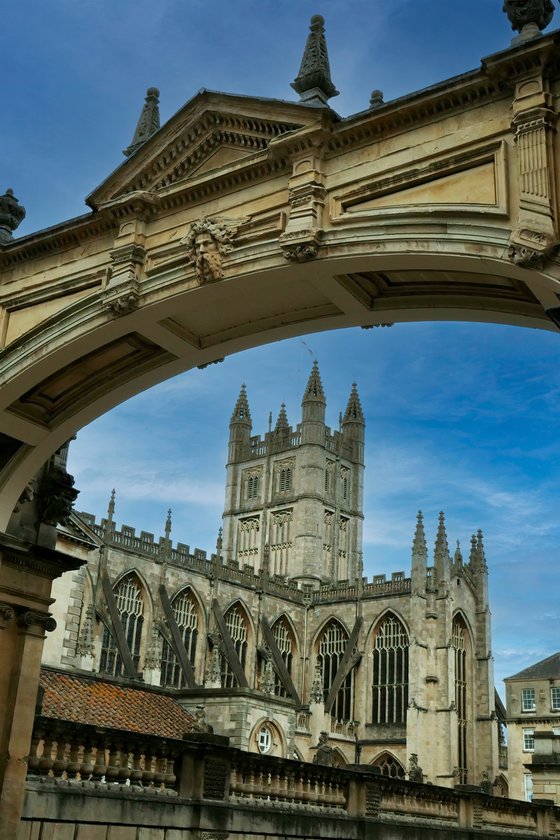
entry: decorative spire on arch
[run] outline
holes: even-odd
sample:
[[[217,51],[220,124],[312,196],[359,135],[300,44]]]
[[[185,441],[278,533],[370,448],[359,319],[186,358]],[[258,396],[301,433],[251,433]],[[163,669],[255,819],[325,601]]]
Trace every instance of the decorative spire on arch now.
[[[131,144],[123,151],[124,157],[129,157],[155,133],[160,127],[159,102],[159,90],[154,87],[149,87],[146,93],[145,101],[134,134]]]
[[[324,18],[320,15],[314,15],[310,22],[310,31],[307,40],[298,75],[291,85],[294,90],[300,94],[300,102],[305,104],[322,106],[327,104],[328,99],[339,94],[332,82],[324,26]]]

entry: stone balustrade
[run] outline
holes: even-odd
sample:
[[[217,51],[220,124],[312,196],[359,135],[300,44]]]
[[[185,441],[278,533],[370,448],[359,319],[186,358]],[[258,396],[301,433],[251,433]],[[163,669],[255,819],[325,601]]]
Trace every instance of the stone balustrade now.
[[[24,820],[29,826],[58,821],[61,816],[79,827],[84,807],[87,811],[87,822],[103,825],[104,813],[87,797],[110,797],[112,825],[129,824],[130,815],[126,805],[133,798],[143,825],[159,825],[169,817],[178,823],[189,818],[189,808],[204,808],[205,819],[219,818],[233,827],[250,817],[265,826],[306,817],[311,832],[314,820],[321,820],[320,826],[343,820],[348,829],[345,838],[363,837],[363,826],[373,821],[380,826],[379,838],[396,836],[390,832],[396,830],[406,839],[414,827],[414,840],[434,837],[434,831],[445,840],[465,831],[472,837],[495,838],[506,837],[533,838],[558,836],[560,809],[547,802],[530,803],[488,796],[475,786],[452,789],[388,778],[369,766],[330,767],[232,749],[225,737],[204,733],[190,733],[182,740],[162,739],[137,733],[87,726],[38,716],[28,761],[28,777]],[[162,812],[155,807],[172,795],[174,811]],[[23,832],[20,837],[37,836]]]
[[[182,755],[184,748],[183,742],[158,738],[119,730],[101,729],[97,727],[39,717],[35,723],[28,762],[28,779],[35,778],[79,784],[83,787],[92,786],[137,786],[156,792],[176,793],[175,786],[177,779],[174,768],[177,758]]]

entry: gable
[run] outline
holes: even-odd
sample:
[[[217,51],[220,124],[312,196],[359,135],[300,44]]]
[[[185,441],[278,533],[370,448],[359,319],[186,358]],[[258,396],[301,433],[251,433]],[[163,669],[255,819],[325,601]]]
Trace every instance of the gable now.
[[[317,108],[294,103],[214,93],[203,91],[190,101],[115,170],[86,200],[93,209],[133,192],[155,192],[168,189],[192,177],[238,165],[244,161],[260,160],[272,140],[281,135],[310,125],[317,121]]]

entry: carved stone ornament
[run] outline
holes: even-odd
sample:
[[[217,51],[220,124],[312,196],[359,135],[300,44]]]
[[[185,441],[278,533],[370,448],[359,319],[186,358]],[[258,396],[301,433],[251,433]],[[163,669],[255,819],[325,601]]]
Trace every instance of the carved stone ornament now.
[[[558,247],[558,242],[550,235],[542,232],[525,229],[521,229],[512,233],[508,254],[509,259],[515,264],[524,268],[541,269],[546,261],[552,256]]]
[[[19,623],[21,627],[29,628],[34,625],[41,627],[47,632],[53,632],[57,626],[57,622],[50,614],[37,612],[28,610],[23,613],[19,616]]]
[[[74,488],[74,478],[60,466],[53,466],[46,475],[39,492],[41,515],[41,520],[49,525],[67,524],[75,501],[80,491]]]
[[[507,15],[512,25],[512,29],[520,32],[525,26],[530,25],[536,26],[539,31],[545,29],[551,21],[554,13],[554,6],[551,0],[505,0],[503,10]]]
[[[324,703],[324,694],[323,679],[320,665],[317,661],[313,680],[310,691],[310,703]]]
[[[409,781],[423,783],[423,773],[422,769],[419,765],[418,760],[418,754],[411,754],[409,760],[409,766],[408,775]]]
[[[188,260],[194,264],[197,277],[200,284],[221,280],[224,276],[222,261],[225,256],[232,251],[234,236],[242,220],[230,220],[204,217],[192,224],[187,235],[181,240],[181,244],[186,245]]]
[[[7,189],[5,194],[0,196],[0,244],[5,244],[12,241],[13,237],[13,232],[25,217],[26,213],[25,208],[19,204],[18,199],[15,197],[12,189]]]
[[[4,603],[0,603],[0,629],[5,629],[8,623],[13,620],[15,616],[15,612],[12,606]]]
[[[130,312],[138,307],[140,296],[138,284],[135,280],[107,292],[105,298],[105,305],[116,315],[122,315]]]
[[[318,251],[318,245],[315,243],[301,243],[296,245],[290,246],[284,248],[284,257],[289,261],[301,263],[309,261],[317,257]]]

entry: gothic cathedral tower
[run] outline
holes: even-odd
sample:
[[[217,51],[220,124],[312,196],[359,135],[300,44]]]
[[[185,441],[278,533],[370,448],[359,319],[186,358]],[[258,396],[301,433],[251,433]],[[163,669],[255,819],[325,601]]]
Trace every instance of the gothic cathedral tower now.
[[[223,554],[225,562],[247,564],[302,586],[316,588],[321,584],[355,579],[362,574],[362,546],[364,443],[365,424],[356,385],[352,389],[339,430],[332,432],[325,422],[326,401],[317,362],[315,360],[303,395],[301,421],[294,430],[289,424],[284,404],[280,410],[276,425],[263,436],[252,436],[252,423],[245,387],[242,386],[230,423],[229,447],[225,507],[223,519]]]

